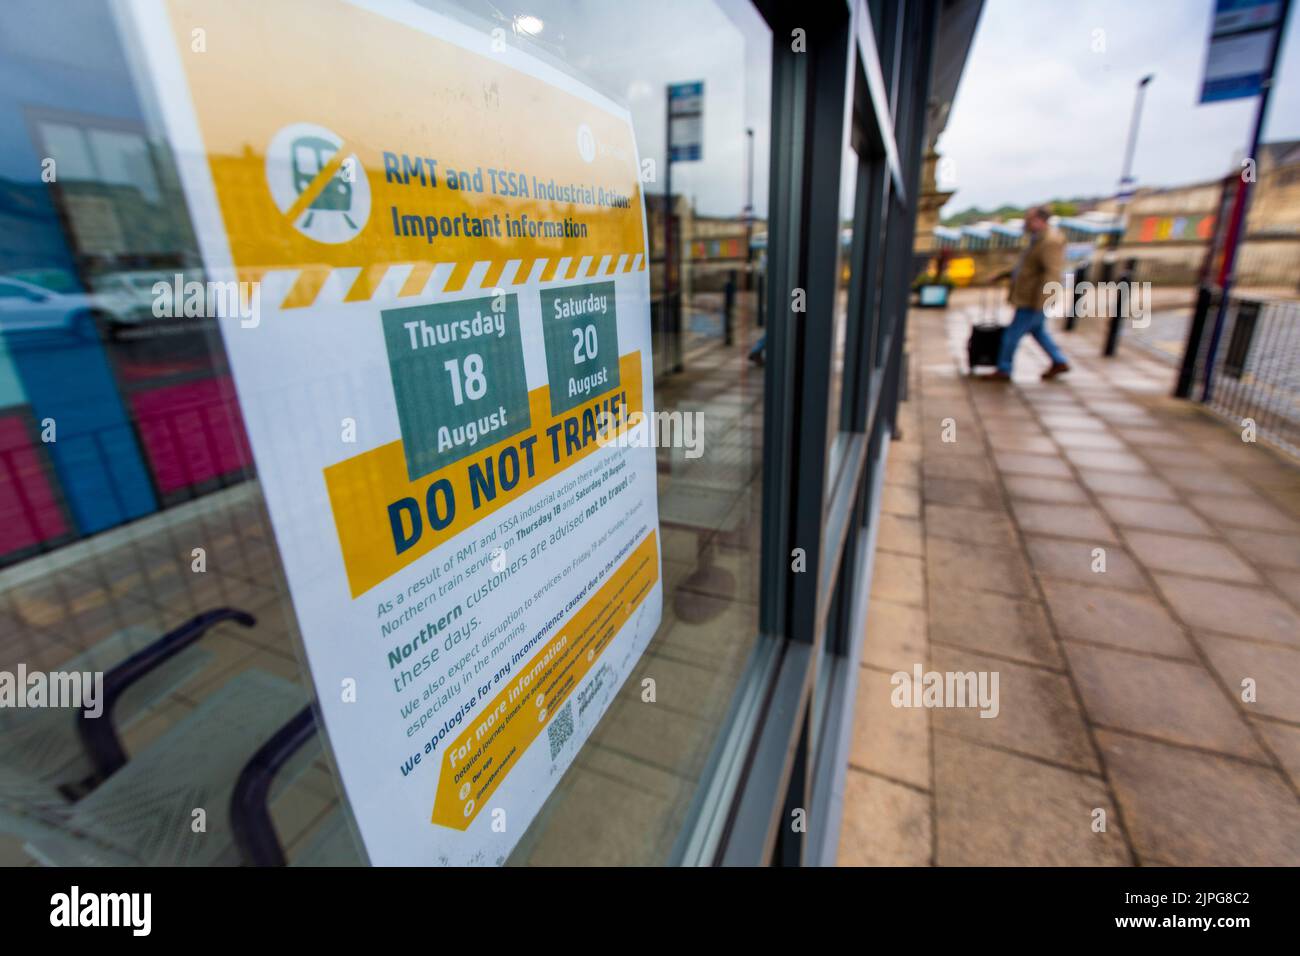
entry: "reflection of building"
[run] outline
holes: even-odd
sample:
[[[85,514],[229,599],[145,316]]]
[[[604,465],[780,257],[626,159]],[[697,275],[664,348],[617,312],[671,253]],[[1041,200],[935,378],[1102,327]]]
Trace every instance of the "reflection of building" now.
[[[941,159],[936,145],[947,123],[964,67],[982,10],[982,3],[947,2],[943,6],[943,15],[939,18],[935,33],[936,47],[946,53],[932,64],[931,89],[926,108],[926,121],[921,164],[920,189],[917,197],[913,249],[913,274],[922,271],[935,250],[934,229],[939,223],[939,211],[952,195],[954,191],[941,191],[936,184],[936,168]]]
[[[740,217],[698,216],[689,198],[682,195],[673,197],[674,214],[672,236],[674,253],[670,260],[674,308],[666,309],[663,304],[664,282],[665,202],[662,194],[647,193],[645,197],[647,227],[649,239],[653,323],[658,376],[683,370],[682,339],[699,302],[696,296],[713,299],[703,311],[713,314],[723,307],[722,293],[733,276],[738,289],[743,285],[747,261],[747,236],[745,220]],[[754,233],[766,231],[766,221],[754,219]],[[715,315],[719,337],[723,326],[720,315]]]
[[[748,235],[743,217],[714,217],[694,216],[686,236],[686,255],[692,275],[693,288],[697,291],[720,292],[733,274],[739,277],[744,271],[749,260]],[[764,232],[767,227],[766,221],[757,219],[752,222],[754,233]]]
[[[664,287],[664,243],[665,239],[664,198],[662,194],[645,193],[645,200],[650,262],[652,294],[661,294]],[[694,213],[690,201],[680,194],[673,197],[673,224],[674,266],[679,267],[684,236],[691,232]],[[680,287],[681,280],[676,267],[673,272],[674,285]]]
[[[674,243],[680,267],[685,274],[676,281],[690,289],[711,288],[718,283],[707,280],[710,275],[742,267],[747,260],[745,220],[741,217],[702,216],[696,213],[692,204],[685,196],[677,195],[674,199]],[[662,195],[646,194],[646,211],[651,259],[651,289],[662,290],[664,224]],[[756,218],[753,222],[753,234],[766,232],[767,223]]]
[[[955,193],[938,189],[936,183],[936,167],[940,158],[939,154],[931,147],[923,158],[923,167],[922,190],[919,196],[914,244],[914,251],[918,254],[928,254],[934,252],[938,247],[936,243],[936,231],[939,227],[939,211]]]
[[[24,81],[0,91],[0,136],[6,145],[7,168],[31,171],[21,179],[0,180],[0,275],[34,283],[36,292],[6,294],[0,302],[0,521],[0,566],[75,538],[97,533],[245,476],[250,460],[220,341],[208,320],[155,321],[149,308],[153,283],[183,273],[193,277],[197,246],[169,150],[147,136],[144,116],[106,6],[83,5],[78,29],[98,38],[96,70],[68,70],[53,33],[38,31],[24,40]]]

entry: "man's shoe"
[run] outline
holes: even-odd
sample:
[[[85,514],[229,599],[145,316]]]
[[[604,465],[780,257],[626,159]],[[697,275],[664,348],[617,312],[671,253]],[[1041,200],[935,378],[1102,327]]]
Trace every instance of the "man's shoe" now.
[[[1001,371],[997,371],[987,376],[988,379],[992,381],[998,381],[1005,382],[1011,380],[1011,374]]]
[[[1070,371],[1070,365],[1065,363],[1053,363],[1049,369],[1042,374],[1042,380],[1046,381],[1054,379],[1060,375]]]

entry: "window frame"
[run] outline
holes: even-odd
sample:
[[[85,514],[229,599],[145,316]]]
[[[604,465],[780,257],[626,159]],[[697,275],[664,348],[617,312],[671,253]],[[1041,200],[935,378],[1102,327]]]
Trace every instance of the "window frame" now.
[[[760,622],[764,650],[771,656],[770,682],[715,862],[732,865],[827,863],[835,856],[858,667],[858,645],[865,623],[884,464],[905,379],[905,336],[912,264],[912,243],[938,0],[851,0],[816,10],[791,12],[773,0],[757,0],[773,34],[767,328]],[[856,190],[843,384],[838,422],[827,411],[840,220],[840,178],[845,139],[858,149]],[[836,426],[849,438],[834,475],[828,475],[827,431]],[[791,290],[805,289],[807,313],[790,312]],[[794,548],[802,548],[806,571],[793,571]],[[792,49],[794,30],[803,30],[804,51]],[[805,828],[791,826],[798,810],[805,811]]]

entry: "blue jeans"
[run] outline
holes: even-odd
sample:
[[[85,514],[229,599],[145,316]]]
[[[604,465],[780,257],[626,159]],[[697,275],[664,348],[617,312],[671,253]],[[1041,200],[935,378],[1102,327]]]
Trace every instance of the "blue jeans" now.
[[[1041,310],[1029,308],[1016,308],[1012,323],[1004,329],[997,367],[999,371],[1010,374],[1014,355],[1021,338],[1028,332],[1046,352],[1053,362],[1059,364],[1068,364],[1067,358],[1054,341],[1046,329],[1046,316]]]

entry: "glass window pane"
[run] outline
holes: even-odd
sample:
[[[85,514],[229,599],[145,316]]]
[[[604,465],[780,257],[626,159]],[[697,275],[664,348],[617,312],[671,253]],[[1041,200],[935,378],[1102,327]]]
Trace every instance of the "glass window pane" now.
[[[102,182],[130,187],[137,189],[147,201],[154,202],[159,198],[158,187],[145,141],[143,135],[103,129],[90,129],[88,133],[88,138]]]
[[[0,605],[0,668],[108,669],[203,612],[226,606],[250,613],[256,623],[222,621],[124,700],[116,719],[130,760],[166,762],[174,773],[217,773],[221,805],[252,752],[312,699],[313,687],[261,481],[312,441],[339,438],[333,421],[284,434],[267,457],[254,462],[249,439],[258,405],[241,404],[227,351],[206,296],[202,249],[225,236],[198,234],[181,188],[180,157],[157,126],[156,103],[108,0],[17,0],[0,6],[4,57],[20,52],[27,83],[0,87],[0,191]],[[510,858],[515,863],[664,863],[674,861],[696,822],[697,804],[732,736],[727,716],[757,639],[763,400],[756,256],[766,230],[770,33],[752,5],[738,0],[674,0],[620,4],[427,2],[424,7],[492,29],[629,107],[643,168],[652,283],[655,410],[666,412],[656,459],[664,601],[662,624],[593,733]],[[270,806],[277,841],[290,863],[360,861],[346,800],[318,734],[281,770]],[[226,814],[212,814],[205,847],[181,858],[158,859],[161,843],[122,833],[90,794],[66,819],[3,845],[18,854],[28,842],[48,861],[76,860],[92,836],[100,862],[207,864],[237,860]],[[60,786],[90,781],[95,772],[75,738],[31,715],[0,714],[0,773],[18,775],[65,812]],[[667,86],[692,81],[703,82],[699,156],[674,162],[667,196]],[[312,382],[291,398],[309,409],[327,389],[355,388],[360,430],[378,415],[361,371],[352,383]],[[134,799],[167,801],[183,778],[136,776]],[[298,171],[309,179],[336,149],[300,148]],[[238,134],[246,106],[232,98],[222,121]],[[410,124],[438,136],[437,116],[420,114]],[[332,194],[306,212],[337,215]],[[41,178],[46,157],[56,160],[56,181]],[[42,440],[46,421],[57,422],[58,441]],[[184,307],[193,284],[202,290],[195,310]],[[338,550],[334,539],[318,542],[321,555]],[[359,69],[346,57],[334,69]]]
[[[56,163],[56,172],[66,179],[90,180],[95,178],[96,173],[89,148],[82,130],[64,123],[46,122],[40,124],[40,129],[50,156]]]

